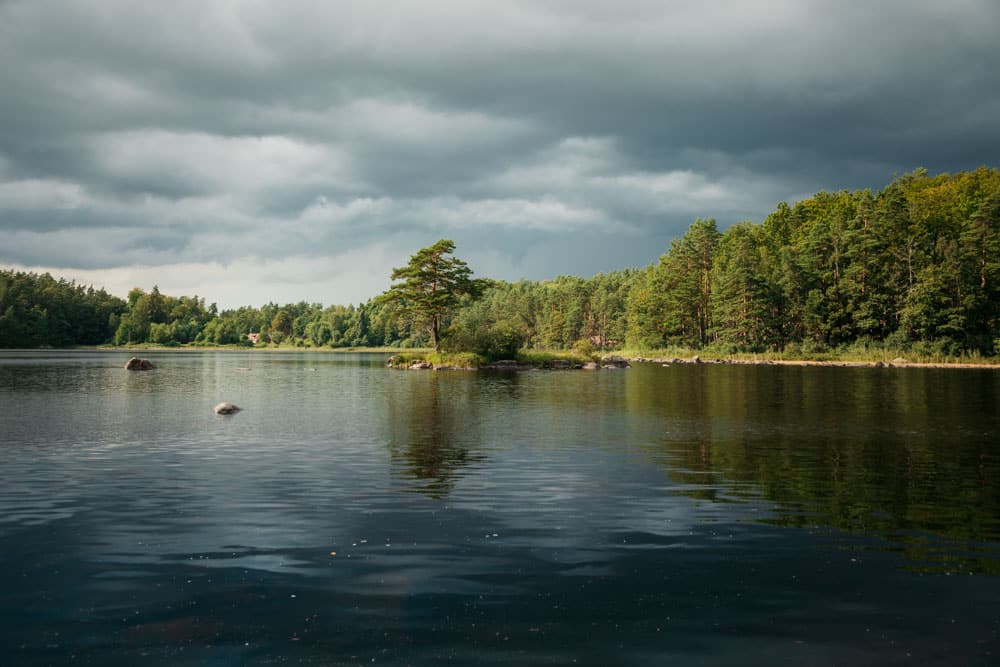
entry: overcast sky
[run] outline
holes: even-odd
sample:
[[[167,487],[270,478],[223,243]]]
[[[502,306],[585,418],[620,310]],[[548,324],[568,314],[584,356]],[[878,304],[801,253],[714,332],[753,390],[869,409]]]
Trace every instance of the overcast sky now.
[[[391,268],[440,238],[451,238],[477,275],[510,280],[592,274],[654,262],[697,217],[714,217],[722,229],[739,220],[759,221],[778,204],[827,189],[879,187],[921,165],[935,173],[1000,165],[1000,3],[995,0],[805,0],[476,2],[471,0],[402,2],[264,1],[0,0],[0,267],[49,271],[123,295],[133,286],[207,298],[223,307],[294,301],[358,304],[387,288]]]

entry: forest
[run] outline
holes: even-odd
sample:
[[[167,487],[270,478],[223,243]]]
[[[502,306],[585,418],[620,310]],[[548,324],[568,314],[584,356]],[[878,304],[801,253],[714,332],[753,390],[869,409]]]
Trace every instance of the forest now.
[[[643,351],[680,347],[725,353],[783,351],[791,354],[879,347],[945,355],[972,353],[987,356],[1000,352],[1000,170],[983,167],[972,171],[931,176],[923,169],[900,176],[882,190],[823,192],[793,204],[782,203],[759,224],[747,221],[720,231],[713,219],[698,219],[653,265],[585,277],[562,276],[547,281],[491,282],[481,293],[463,300],[442,324],[442,347],[496,358],[518,349],[624,349]],[[135,288],[124,299],[45,274],[0,271],[0,347],[25,348],[89,345],[247,345],[292,345],[302,347],[425,347],[431,337],[391,301],[374,298],[360,305],[273,304],[220,311],[197,296],[175,297]]]

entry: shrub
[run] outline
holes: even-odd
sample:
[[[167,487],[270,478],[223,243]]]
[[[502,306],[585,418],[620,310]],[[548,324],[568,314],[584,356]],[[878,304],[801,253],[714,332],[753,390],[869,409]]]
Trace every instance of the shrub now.
[[[596,352],[596,347],[590,339],[586,338],[582,338],[573,343],[573,351],[577,354],[587,357],[592,357]]]
[[[442,344],[445,350],[453,353],[470,352],[474,353],[489,361],[501,359],[513,359],[524,344],[526,337],[521,327],[510,321],[501,321],[486,325],[481,325],[475,328],[469,325],[452,327]]]
[[[524,343],[525,337],[521,329],[508,322],[498,322],[487,329],[479,340],[475,352],[489,360],[506,359],[513,359]]]

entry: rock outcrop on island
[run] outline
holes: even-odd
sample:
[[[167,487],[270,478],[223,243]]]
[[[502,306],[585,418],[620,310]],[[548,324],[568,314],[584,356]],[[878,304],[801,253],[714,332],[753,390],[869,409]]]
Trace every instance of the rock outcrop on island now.
[[[223,402],[215,406],[214,411],[216,414],[225,415],[235,414],[237,412],[241,411],[241,408],[231,403],[227,402]]]
[[[147,359],[132,357],[127,362],[124,367],[126,370],[135,371],[140,371],[151,370],[156,367]]]
[[[629,361],[623,357],[617,356],[608,356],[602,358],[601,361],[602,368],[607,369],[621,369],[630,367]]]
[[[528,361],[513,359],[504,359],[496,360],[477,366],[470,366],[434,363],[419,359],[408,360],[394,356],[387,360],[386,367],[397,369],[420,370],[471,370],[512,371],[549,370],[576,370],[625,369],[630,367],[630,360],[619,356],[607,356],[589,361],[579,358],[566,358],[554,357]]]

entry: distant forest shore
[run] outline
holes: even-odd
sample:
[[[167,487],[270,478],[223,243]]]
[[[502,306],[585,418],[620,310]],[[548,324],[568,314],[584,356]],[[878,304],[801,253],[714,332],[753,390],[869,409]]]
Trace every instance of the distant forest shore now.
[[[546,281],[492,282],[479,298],[459,305],[442,328],[442,351],[473,352],[485,359],[498,358],[513,349],[574,351],[586,355],[623,351],[654,358],[660,350],[686,349],[707,359],[760,355],[767,362],[885,363],[899,356],[921,363],[993,364],[1000,349],[1000,170],[984,167],[971,171],[933,176],[921,169],[897,178],[880,191],[822,192],[793,204],[781,203],[762,223],[742,222],[720,232],[713,220],[697,220],[653,265],[586,277],[562,276]],[[197,296],[172,296],[135,287],[124,300],[101,290],[42,274],[2,270],[0,274],[0,348],[23,348],[113,345],[278,347],[278,349],[421,348],[430,346],[426,328],[407,320],[397,304],[373,299],[364,304],[324,306],[305,302],[221,310]]]

